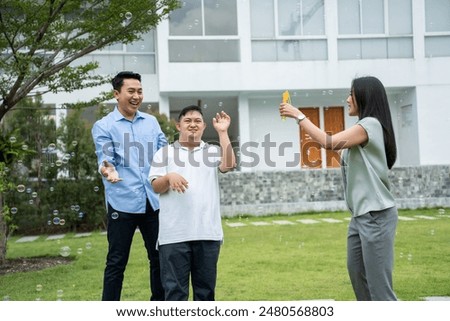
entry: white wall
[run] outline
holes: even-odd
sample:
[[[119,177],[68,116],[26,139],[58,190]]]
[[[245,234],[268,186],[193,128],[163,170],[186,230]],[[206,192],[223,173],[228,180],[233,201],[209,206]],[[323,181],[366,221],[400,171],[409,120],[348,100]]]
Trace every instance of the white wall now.
[[[420,157],[420,161],[421,165],[450,164],[450,142],[449,138],[450,134],[450,84],[448,85],[422,85],[417,87],[418,131],[419,135]]]

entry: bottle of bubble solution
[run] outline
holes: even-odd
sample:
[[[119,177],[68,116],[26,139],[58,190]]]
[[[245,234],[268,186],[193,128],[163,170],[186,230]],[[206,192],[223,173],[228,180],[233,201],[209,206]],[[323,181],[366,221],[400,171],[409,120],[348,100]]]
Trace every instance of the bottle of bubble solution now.
[[[282,95],[282,101],[283,103],[287,103],[291,104],[290,94],[289,94],[288,90],[285,90]],[[285,116],[281,116],[281,117],[283,121],[287,119],[286,118]]]

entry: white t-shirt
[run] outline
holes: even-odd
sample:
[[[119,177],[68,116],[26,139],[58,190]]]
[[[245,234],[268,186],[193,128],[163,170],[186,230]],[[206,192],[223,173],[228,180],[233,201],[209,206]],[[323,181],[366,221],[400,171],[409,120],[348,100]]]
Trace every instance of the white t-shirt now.
[[[160,195],[159,232],[158,241],[159,245],[198,240],[206,240],[223,241],[223,235],[220,211],[220,193],[218,179],[219,166],[221,158],[220,147],[215,145],[211,145],[201,142],[200,146],[190,150],[181,146],[178,141],[161,149],[154,155],[149,176],[150,181],[171,172],[176,172],[185,178],[188,182],[188,188],[183,194],[170,190]]]

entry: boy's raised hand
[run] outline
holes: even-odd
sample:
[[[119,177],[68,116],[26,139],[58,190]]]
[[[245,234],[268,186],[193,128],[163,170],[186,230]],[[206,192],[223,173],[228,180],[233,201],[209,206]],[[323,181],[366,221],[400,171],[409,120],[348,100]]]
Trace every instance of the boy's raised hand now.
[[[220,111],[222,112],[216,114],[216,115],[213,119],[213,125],[217,132],[226,132],[230,126],[231,120],[230,116],[223,111]]]

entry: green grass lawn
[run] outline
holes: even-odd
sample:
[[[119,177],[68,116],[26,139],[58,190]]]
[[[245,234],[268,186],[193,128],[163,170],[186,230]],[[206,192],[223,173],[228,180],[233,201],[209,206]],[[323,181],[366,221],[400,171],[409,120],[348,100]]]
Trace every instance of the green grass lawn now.
[[[326,299],[343,301],[355,300],[346,269],[346,237],[349,213],[341,212],[332,213],[287,215],[260,217],[240,217],[224,219],[225,240],[220,254],[216,296],[218,301],[280,301]],[[10,238],[8,245],[8,258],[58,255],[62,246],[70,246],[73,263],[34,272],[14,273],[0,276],[0,297],[12,300],[57,300],[59,295],[63,300],[78,301],[100,300],[107,245],[106,235],[96,231],[90,236],[78,238],[71,234],[60,240],[47,241],[43,235],[36,241],[16,244],[17,236]],[[440,214],[437,209],[418,210],[400,211],[400,215],[413,218],[418,215],[427,215],[437,219],[418,219],[410,221],[399,220],[395,249],[394,288],[400,300],[416,301],[428,296],[450,296],[450,210]],[[122,300],[135,301],[146,301],[149,297],[149,283],[148,266],[141,237],[136,233],[123,285]],[[332,218],[344,221],[339,223],[300,224],[297,219],[313,219]],[[273,225],[274,220],[286,220],[296,223],[291,225]],[[264,221],[272,224],[266,226],[257,226],[250,223]],[[229,227],[228,223],[245,223],[243,227]],[[37,291],[37,285],[41,285],[43,290]]]

